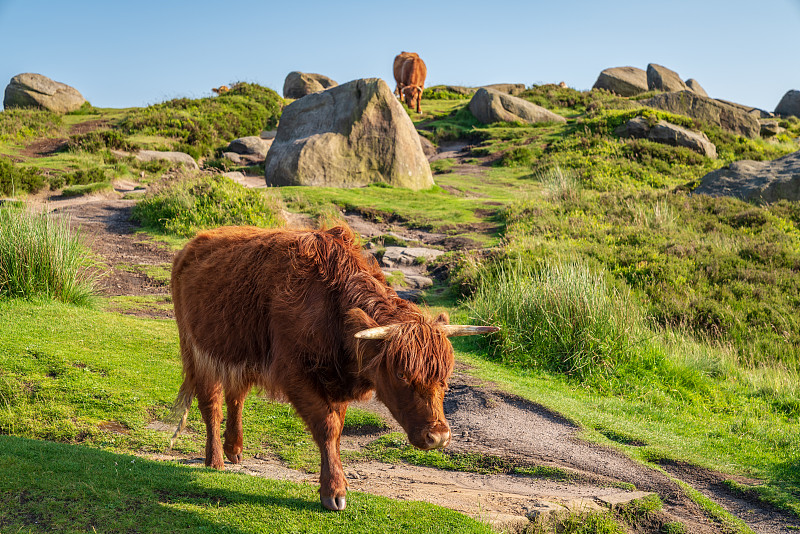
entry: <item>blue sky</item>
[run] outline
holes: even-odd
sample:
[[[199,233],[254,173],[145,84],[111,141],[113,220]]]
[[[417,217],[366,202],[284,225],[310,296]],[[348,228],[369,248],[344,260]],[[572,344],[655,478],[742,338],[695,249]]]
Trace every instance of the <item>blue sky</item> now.
[[[363,77],[381,77],[392,83],[391,65],[394,55],[403,50],[418,52],[429,67],[427,84],[479,85],[504,82],[532,84],[565,82],[576,89],[589,89],[603,68],[628,65],[644,68],[650,62],[668,66],[685,78],[696,78],[711,96],[772,110],[787,90],[800,88],[800,0],[550,1],[469,0],[396,2],[332,0],[322,1],[175,1],[0,0],[0,83],[3,87],[19,72],[37,72],[77,88],[94,105],[102,107],[142,106],[178,96],[198,97],[210,95],[210,88],[240,80],[262,84],[281,92],[285,75],[294,70],[326,74],[340,83]]]

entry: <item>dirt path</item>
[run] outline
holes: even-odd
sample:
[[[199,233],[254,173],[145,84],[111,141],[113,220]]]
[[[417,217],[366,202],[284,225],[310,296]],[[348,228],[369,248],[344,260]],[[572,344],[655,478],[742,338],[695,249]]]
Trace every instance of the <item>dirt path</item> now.
[[[399,499],[423,500],[516,529],[527,524],[526,515],[573,508],[598,508],[640,497],[645,492],[656,492],[665,503],[662,520],[650,528],[638,532],[657,532],[665,522],[681,521],[690,533],[718,533],[723,532],[666,474],[633,461],[615,450],[586,442],[577,437],[578,428],[571,422],[534,403],[499,391],[494,385],[482,383],[469,376],[467,368],[454,373],[444,407],[454,435],[449,451],[468,453],[478,452],[499,457],[520,466],[541,466],[557,468],[570,476],[564,479],[452,472],[401,464],[394,465],[377,462],[348,463],[345,467],[351,489]],[[101,289],[106,296],[168,296],[167,283],[146,274],[147,266],[169,266],[174,252],[139,233],[129,219],[134,200],[122,200],[119,194],[131,190],[131,184],[117,184],[118,193],[113,197],[85,197],[67,200],[50,199],[43,207],[70,216],[74,225],[79,225],[90,246],[109,267]],[[672,476],[684,480],[743,520],[758,534],[788,533],[800,528],[800,522],[756,501],[748,501],[732,494],[722,482],[727,477],[688,465],[664,465]],[[274,458],[259,455],[229,469],[268,477],[316,483],[316,476],[288,469]],[[366,236],[389,229],[368,222],[354,214],[346,214],[347,222]],[[433,244],[447,236],[430,235],[395,226],[390,230],[405,238]],[[343,435],[342,449],[359,450],[381,435]],[[387,409],[375,401],[360,406],[378,413],[398,430]],[[143,309],[135,314],[165,318],[172,316],[170,311]],[[187,463],[203,463],[195,458],[177,458]],[[622,488],[633,484],[637,492]],[[161,455],[155,458],[175,458]]]

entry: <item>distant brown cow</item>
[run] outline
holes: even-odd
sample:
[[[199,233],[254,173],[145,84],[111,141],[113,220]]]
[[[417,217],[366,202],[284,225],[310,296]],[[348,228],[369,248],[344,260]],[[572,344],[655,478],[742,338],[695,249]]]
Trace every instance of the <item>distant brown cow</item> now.
[[[394,92],[397,96],[402,98],[402,86],[401,82],[402,78],[402,68],[405,61],[411,58],[419,58],[418,54],[404,51],[396,56],[393,63],[393,73],[396,83],[396,87]]]
[[[418,114],[421,110],[420,104],[427,72],[426,66],[422,59],[415,53],[402,52],[395,58],[393,68],[394,74],[397,84],[396,91],[404,102],[411,108],[416,110]]]
[[[218,88],[212,88],[211,91],[218,95],[223,94],[229,91],[230,90],[227,86],[223,85]]]
[[[443,398],[454,363],[452,347],[446,336],[492,332],[497,328],[448,325],[446,313],[433,319],[413,304],[400,298],[388,285],[376,262],[365,258],[351,230],[342,226],[323,231],[299,230],[266,230],[249,227],[227,227],[198,234],[173,260],[172,293],[180,340],[184,380],[175,403],[175,414],[183,414],[172,442],[184,427],[191,401],[196,395],[207,432],[205,464],[220,469],[224,468],[223,452],[232,463],[241,463],[243,442],[242,405],[253,385],[292,403],[308,427],[321,452],[320,494],[322,506],[331,510],[344,510],[347,485],[339,454],[340,438],[348,402],[368,398],[373,390],[407,432],[410,443],[424,450],[446,446],[450,440],[450,430],[443,413]],[[220,438],[223,391],[227,409],[224,447]]]

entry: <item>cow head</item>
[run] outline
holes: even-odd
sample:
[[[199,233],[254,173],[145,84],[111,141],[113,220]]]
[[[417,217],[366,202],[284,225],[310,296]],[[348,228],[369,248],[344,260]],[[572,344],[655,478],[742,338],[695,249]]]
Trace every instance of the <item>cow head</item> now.
[[[363,371],[371,376],[378,399],[386,405],[392,414],[405,430],[412,445],[424,450],[444,447],[450,443],[450,428],[444,416],[443,399],[454,364],[453,348],[448,339],[448,335],[467,335],[495,331],[495,327],[480,327],[449,325],[447,313],[443,313],[433,320],[422,314],[416,315],[411,321],[380,327],[361,310],[354,310],[354,314],[365,329],[355,334],[358,339],[357,350],[363,357]]]
[[[405,86],[402,90],[402,96],[403,100],[410,109],[414,109],[418,112],[420,111],[419,104],[423,90],[418,86]]]

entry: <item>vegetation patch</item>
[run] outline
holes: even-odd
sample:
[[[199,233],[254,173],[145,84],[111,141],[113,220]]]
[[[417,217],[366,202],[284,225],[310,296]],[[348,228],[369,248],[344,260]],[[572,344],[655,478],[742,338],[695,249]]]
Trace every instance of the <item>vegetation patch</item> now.
[[[38,138],[59,137],[63,135],[65,128],[62,118],[59,114],[43,110],[15,108],[0,112],[0,142],[10,142],[19,143],[31,139]]]
[[[227,178],[222,176],[190,178],[179,174],[177,178],[167,179],[160,184],[152,187],[143,200],[136,204],[132,213],[132,217],[146,227],[154,231],[186,237],[190,237],[200,230],[226,225],[250,225],[268,228],[282,226],[284,221],[280,213],[281,207],[280,201],[275,197],[253,189],[247,189]]]
[[[273,129],[277,126],[284,100],[272,90],[255,84],[241,82],[233,85],[229,91],[218,96],[198,99],[179,98],[144,108],[131,110],[117,125],[127,134],[157,135],[180,140],[177,149],[188,153],[196,159],[213,154],[215,150],[235,138],[260,134],[262,130]]]
[[[0,207],[0,297],[7,299],[12,298],[32,299],[42,297],[77,304],[87,304],[92,301],[95,291],[94,286],[97,274],[94,261],[79,239],[78,234],[72,232],[67,218],[54,216],[46,212],[36,213],[13,207]]]
[[[35,193],[43,188],[46,184],[46,178],[41,171],[37,169],[18,165],[6,158],[0,158],[0,194],[4,196],[17,196],[26,193]]]

